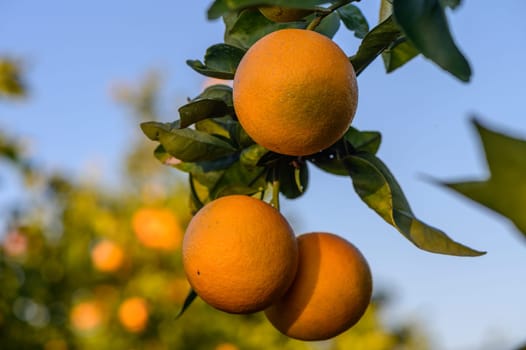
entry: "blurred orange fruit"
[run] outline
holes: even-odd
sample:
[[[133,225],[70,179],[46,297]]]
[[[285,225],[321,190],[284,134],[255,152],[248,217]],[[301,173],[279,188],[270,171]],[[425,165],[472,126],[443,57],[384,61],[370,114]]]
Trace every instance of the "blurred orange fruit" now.
[[[199,210],[189,223],[183,242],[182,252],[184,269],[189,282],[196,293],[206,302],[216,308],[231,313],[248,313],[262,310],[269,306],[275,299],[281,297],[290,285],[295,275],[297,264],[297,243],[292,229],[284,217],[274,208],[261,200],[241,195],[231,195],[214,200]]]
[[[98,327],[102,322],[103,314],[101,306],[98,302],[94,301],[85,301],[77,304],[71,309],[70,314],[70,321],[72,325],[76,330],[83,331],[89,331],[94,329]]]
[[[124,261],[124,253],[122,248],[116,243],[108,239],[104,239],[96,244],[93,248],[91,252],[91,256],[92,262],[94,267],[100,271],[107,272],[112,272],[118,270],[122,265]]]
[[[145,246],[150,248],[170,251],[178,249],[180,247],[183,234],[183,231],[177,217],[170,209],[162,208],[141,208],[135,212],[132,218],[132,226],[135,233],[140,242]]]
[[[3,244],[4,249],[7,255],[14,257],[18,257],[22,256],[26,254],[28,249],[28,240],[27,236],[23,233],[17,230],[10,231],[4,238]]]
[[[286,155],[301,156],[316,153],[332,145],[344,135],[356,113],[358,93],[355,71],[346,54],[331,40],[325,36],[311,30],[293,29],[283,29],[268,34],[251,46],[243,57],[236,71],[233,86],[233,99],[235,112],[243,128],[254,141],[272,151]]]
[[[372,290],[372,279],[369,267],[364,257],[356,247],[346,240],[336,235],[328,233],[308,233],[298,237],[299,257],[298,271],[295,280],[285,296],[265,311],[266,317],[277,329],[287,336],[302,340],[325,340],[333,337],[352,327],[364,314],[370,302]]]
[[[148,307],[147,303],[145,299],[140,297],[132,297],[123,301],[119,307],[118,312],[118,317],[120,322],[124,328],[131,332],[135,333],[143,331],[146,327],[148,321],[149,315]]]
[[[214,350],[239,350],[239,347],[231,343],[221,343],[216,346]]]

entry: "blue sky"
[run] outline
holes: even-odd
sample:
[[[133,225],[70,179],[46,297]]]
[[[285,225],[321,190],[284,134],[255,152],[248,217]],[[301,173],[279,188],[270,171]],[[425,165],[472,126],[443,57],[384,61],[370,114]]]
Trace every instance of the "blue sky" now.
[[[450,192],[425,180],[425,176],[448,180],[485,177],[485,165],[476,135],[468,119],[474,113],[489,125],[526,136],[523,102],[526,95],[526,73],[522,62],[525,55],[526,23],[522,17],[526,9],[525,1],[512,0],[493,5],[488,2],[466,1],[454,12],[448,11],[451,26],[460,47],[470,60],[474,73],[469,85],[459,82],[425,59],[420,57],[394,73],[386,76],[379,60],[359,77],[360,100],[354,127],[382,131],[383,142],[379,155],[397,177],[416,214],[424,221],[445,231],[458,241],[489,253],[481,258],[461,258],[429,254],[418,250],[365,206],[354,193],[349,179],[331,176],[312,169],[309,192],[299,200],[284,202],[284,212],[294,222],[297,233],[318,230],[334,232],[347,237],[359,247],[370,262],[377,290],[388,289],[393,295],[394,302],[386,320],[419,320],[440,349],[450,350],[507,348],[526,340],[523,316],[526,312],[526,242],[506,221]],[[59,168],[81,178],[94,163],[100,168],[106,181],[114,181],[127,140],[139,131],[123,108],[112,100],[110,90],[118,81],[137,82],[149,68],[161,69],[165,82],[165,107],[174,114],[183,97],[197,95],[204,79],[185,65],[185,59],[201,59],[207,47],[222,41],[222,22],[206,22],[205,11],[210,1],[180,3],[175,1],[108,1],[75,2],[60,0],[41,2],[19,0],[0,2],[0,52],[22,57],[26,62],[31,95],[27,103],[0,104],[0,128],[28,140],[34,157],[48,169]],[[358,41],[342,29],[334,39],[350,56],[356,49]],[[379,1],[365,1],[358,3],[372,24],[376,20]],[[6,196],[10,189],[0,188]]]

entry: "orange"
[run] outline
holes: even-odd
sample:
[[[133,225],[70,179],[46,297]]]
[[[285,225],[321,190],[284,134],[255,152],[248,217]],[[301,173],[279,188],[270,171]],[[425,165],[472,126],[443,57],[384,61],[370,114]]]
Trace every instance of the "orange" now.
[[[189,282],[196,293],[208,304],[220,310],[231,313],[249,313],[263,310],[286,292],[295,275],[297,264],[297,243],[292,229],[285,218],[273,207],[258,199],[241,195],[232,195],[219,198],[209,203],[197,212],[188,225],[183,241],[182,252],[184,269]]]
[[[313,12],[313,10],[301,9],[293,8],[289,8],[281,6],[260,6],[258,9],[266,18],[274,22],[279,22],[277,23],[286,22],[297,21],[302,19]]]
[[[91,256],[92,262],[95,268],[101,271],[106,272],[111,272],[115,271],[121,267],[124,260],[124,253],[121,247],[116,243],[110,240],[104,239],[96,244],[93,248],[91,252]]]
[[[222,343],[218,345],[213,349],[216,350],[239,350],[239,347],[231,343]]]
[[[295,280],[286,295],[265,311],[266,317],[278,330],[290,337],[302,340],[325,340],[333,337],[352,327],[363,315],[370,301],[372,290],[372,279],[370,270],[364,257],[356,247],[344,239],[336,235],[328,233],[308,233],[298,237],[299,257],[298,271]]]
[[[287,155],[300,156],[316,153],[332,145],[344,135],[356,112],[358,93],[355,72],[347,56],[332,40],[314,31],[298,29],[283,29],[271,33],[258,40],[244,55],[236,71],[233,86],[234,109],[241,125],[254,141],[272,151]]]
[[[118,312],[119,320],[123,326],[125,328],[129,331],[134,333],[143,331],[147,324],[149,316],[148,308],[147,303],[143,298],[139,297],[132,297],[123,301],[119,307]]]
[[[72,326],[76,329],[80,331],[88,331],[92,330],[96,328],[101,324],[103,315],[101,306],[98,302],[94,301],[85,301],[77,304],[71,309],[70,315],[70,319]]]
[[[135,212],[132,218],[132,226],[135,233],[140,242],[145,246],[150,248],[169,251],[175,250],[179,248],[182,240],[183,231],[179,222],[176,216],[171,210],[164,208],[141,208]]]

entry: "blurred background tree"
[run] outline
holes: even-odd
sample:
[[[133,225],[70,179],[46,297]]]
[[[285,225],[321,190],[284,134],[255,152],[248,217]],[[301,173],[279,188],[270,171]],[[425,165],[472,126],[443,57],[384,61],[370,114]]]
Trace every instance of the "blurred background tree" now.
[[[213,309],[198,300],[180,319],[176,318],[189,291],[189,286],[184,276],[179,249],[185,226],[191,217],[187,189],[178,175],[163,167],[151,156],[154,145],[145,141],[137,129],[137,137],[130,139],[130,152],[124,158],[124,172],[119,186],[108,189],[91,177],[80,181],[69,179],[65,174],[47,174],[35,167],[17,139],[0,132],[0,160],[14,168],[25,185],[24,202],[11,204],[1,218],[6,224],[7,232],[1,234],[0,265],[0,340],[1,349],[206,349],[225,350],[248,349],[349,349],[362,350],[413,349],[424,350],[430,346],[421,328],[411,323],[387,327],[381,320],[386,298],[377,295],[361,322],[349,331],[330,341],[311,343],[292,340],[278,333],[265,319],[261,313],[250,315],[230,315]],[[159,119],[158,100],[161,84],[158,73],[150,73],[137,87],[121,86],[115,89],[114,96],[129,109],[135,126],[139,121]],[[14,61],[0,59],[0,96],[25,96],[25,86],[21,78],[19,65]]]

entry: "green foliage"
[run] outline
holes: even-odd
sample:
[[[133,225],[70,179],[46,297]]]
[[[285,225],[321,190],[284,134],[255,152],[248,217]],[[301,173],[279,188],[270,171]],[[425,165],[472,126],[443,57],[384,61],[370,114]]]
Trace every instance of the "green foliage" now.
[[[218,44],[210,47],[207,51],[204,58],[204,65],[202,62],[195,60],[187,60],[187,64],[196,71],[206,76],[222,79],[233,79],[236,68],[244,54],[245,51],[240,49],[237,47],[226,44]]]
[[[387,167],[376,157],[368,153],[359,153],[344,157],[342,160],[352,179],[355,190],[365,203],[374,210],[387,222],[392,225],[410,241],[421,249],[436,253],[463,256],[478,256],[484,254],[456,242],[449,238],[445,233],[422,222],[415,217],[399,185]]]
[[[291,199],[301,196],[308,187],[308,162],[331,174],[350,176],[356,191],[363,201],[419,248],[432,252],[455,255],[474,256],[483,254],[450,239],[445,233],[426,224],[415,218],[399,185],[390,171],[375,155],[380,145],[380,132],[361,132],[351,127],[344,137],[334,145],[323,151],[306,157],[292,157],[269,152],[252,141],[243,130],[236,117],[232,102],[232,89],[223,85],[215,85],[206,89],[203,93],[179,109],[180,119],[172,123],[145,122],[140,126],[147,137],[160,143],[154,155],[164,163],[189,173],[192,192],[191,196],[194,210],[198,210],[204,204],[220,196],[236,193],[256,195],[266,199],[270,193],[272,203],[277,206],[279,202],[278,192]],[[350,58],[357,73],[361,73],[377,56],[383,53],[387,69],[392,70],[408,61],[417,53],[388,11],[383,14],[388,17],[366,34],[369,25],[358,8],[347,1],[337,2],[325,9],[319,7],[316,14],[308,17],[311,22],[274,23],[265,18],[259,11],[252,9],[249,1],[230,2],[222,14],[225,22],[225,44],[216,44],[207,50],[204,64],[192,62],[191,66],[199,72],[207,76],[220,76],[227,71],[231,79],[244,52],[261,37],[270,32],[284,28],[315,28],[331,17],[343,21],[346,27],[355,32],[356,36],[363,39],[357,53]],[[217,1],[211,6],[226,6],[226,2]],[[309,2],[305,7],[317,5]],[[194,123],[196,128],[189,128]]]
[[[357,74],[359,74],[381,54],[389,48],[389,47],[402,38],[402,34],[399,28],[393,20],[391,16],[380,23],[369,32],[366,35],[362,41],[357,52],[350,59]]]
[[[449,29],[444,9],[439,0],[393,0],[393,14],[397,23],[414,46],[425,56],[458,78],[463,81],[469,81],[471,74],[471,69],[467,61],[456,45],[450,32]]]
[[[337,12],[345,26],[351,31],[353,31],[355,36],[358,38],[363,39],[369,30],[369,26],[366,19],[359,8],[356,5],[349,4],[338,9]]]
[[[522,234],[526,236],[526,218],[523,211],[526,206],[526,140],[512,137],[502,133],[489,129],[474,118],[473,123],[480,137],[485,154],[486,161],[490,174],[487,180],[481,181],[472,181],[452,183],[445,183],[445,185],[468,198],[496,212],[510,220]]]
[[[26,87],[24,82],[22,78],[22,68],[20,62],[7,57],[0,57],[0,97],[15,98],[20,98],[26,96]]]
[[[260,5],[281,5],[287,7],[309,9],[322,4],[329,2],[325,0],[215,0],[208,10],[208,19],[216,19],[230,12],[234,12],[241,9],[253,7]]]

